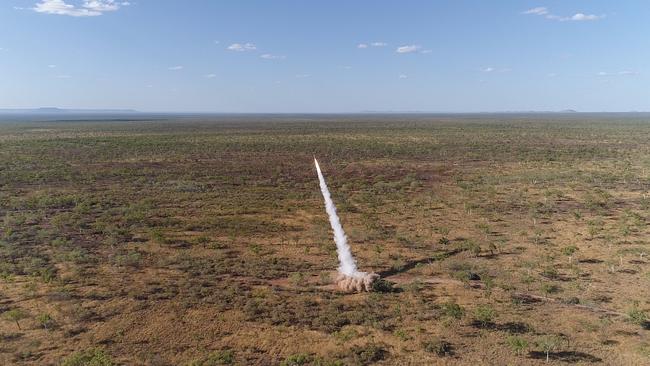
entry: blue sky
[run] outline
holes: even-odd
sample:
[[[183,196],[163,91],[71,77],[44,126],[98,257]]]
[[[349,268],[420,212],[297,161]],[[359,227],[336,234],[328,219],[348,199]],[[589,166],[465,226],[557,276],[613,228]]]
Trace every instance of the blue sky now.
[[[0,109],[52,106],[67,108],[130,108],[146,111],[244,112],[311,112],[420,111],[463,112],[519,110],[650,111],[650,1],[561,0],[557,1],[510,1],[458,0],[439,1],[323,0],[222,0],[3,0],[0,6]]]

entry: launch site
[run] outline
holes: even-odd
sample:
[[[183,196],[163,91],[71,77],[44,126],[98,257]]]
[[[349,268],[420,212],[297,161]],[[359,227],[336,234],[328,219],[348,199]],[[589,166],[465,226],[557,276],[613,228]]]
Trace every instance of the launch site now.
[[[0,365],[86,366],[345,365],[650,365],[650,111],[650,49],[646,48],[650,5],[643,1],[505,1],[501,2],[443,1],[230,1],[8,0],[0,8],[0,94]]]

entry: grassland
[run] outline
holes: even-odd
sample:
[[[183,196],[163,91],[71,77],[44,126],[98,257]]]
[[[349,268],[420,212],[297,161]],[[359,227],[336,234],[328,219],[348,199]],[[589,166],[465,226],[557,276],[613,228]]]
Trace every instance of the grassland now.
[[[0,364],[7,365],[107,365],[368,365],[473,364],[498,365],[579,364],[650,365],[650,248],[648,222],[650,211],[650,116],[579,115],[357,116],[232,116],[142,121],[65,121],[0,123]],[[361,269],[377,271],[393,284],[393,291],[344,295],[331,287],[329,277],[338,264],[312,161],[312,154],[319,159]]]

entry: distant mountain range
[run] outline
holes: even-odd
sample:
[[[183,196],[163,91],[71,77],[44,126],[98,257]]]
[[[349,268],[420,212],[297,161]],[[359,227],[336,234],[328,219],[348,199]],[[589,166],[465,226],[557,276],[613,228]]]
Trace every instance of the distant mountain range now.
[[[564,110],[553,111],[551,110],[547,111],[537,110],[514,110],[492,111],[466,112],[461,112],[455,111],[451,112],[445,111],[431,111],[409,110],[365,110],[360,113],[383,114],[523,114],[541,114],[564,113],[580,113],[576,110],[572,109],[566,109]]]
[[[0,109],[0,114],[49,114],[47,115],[56,114],[130,114],[139,113],[138,111],[130,109],[64,109],[53,107],[41,107],[43,108],[27,109]]]

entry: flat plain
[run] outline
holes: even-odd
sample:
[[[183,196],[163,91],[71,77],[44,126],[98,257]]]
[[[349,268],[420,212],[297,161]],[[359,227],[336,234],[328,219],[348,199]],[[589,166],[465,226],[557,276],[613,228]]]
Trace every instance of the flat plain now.
[[[0,123],[0,365],[229,365],[564,365],[569,364],[650,365],[650,247],[648,221],[650,214],[650,115],[639,114],[570,114],[438,115],[298,115],[198,116],[92,121],[7,121]],[[338,262],[313,163],[313,155],[320,161],[360,270],[378,272],[386,282],[375,292],[345,295],[330,284]]]

